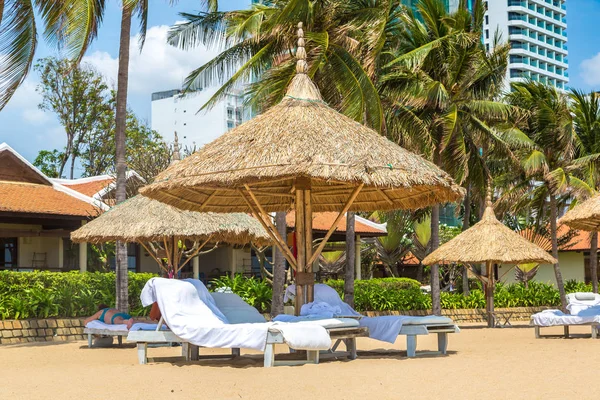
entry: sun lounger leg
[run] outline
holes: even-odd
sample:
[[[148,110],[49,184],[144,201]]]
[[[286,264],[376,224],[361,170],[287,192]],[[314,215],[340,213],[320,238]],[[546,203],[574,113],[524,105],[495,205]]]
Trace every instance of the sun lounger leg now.
[[[311,363],[318,364],[319,362],[319,353],[321,353],[317,350],[308,350],[307,353],[307,361]]]
[[[139,364],[147,364],[147,343],[139,343],[137,344],[137,348],[138,358]]]
[[[541,337],[540,332],[540,326],[537,326],[536,324],[535,329],[535,337],[539,339]]]
[[[237,357],[239,357],[241,354],[241,349],[239,348],[232,348],[232,356]]]
[[[122,346],[122,336],[118,336],[117,339],[118,337],[118,345],[121,346]]]
[[[188,361],[190,360],[190,354],[189,343],[185,342],[184,341],[181,345],[182,353],[182,358],[183,356],[185,360]]]
[[[93,343],[92,334],[90,333],[88,333],[88,347],[91,348]]]
[[[438,333],[438,350],[440,353],[445,355],[447,352],[448,338],[448,334],[444,332],[445,333]]]
[[[193,345],[194,344],[189,344],[190,358],[193,361],[198,361],[199,359],[199,346]]]
[[[350,338],[345,340],[345,345],[346,343],[347,350],[349,353],[348,358],[352,360],[356,359],[357,357],[357,353],[356,338]]]
[[[274,366],[274,344],[267,344],[264,354],[264,366],[265,368]]]
[[[570,326],[566,325],[564,327],[564,336],[565,338],[569,338],[569,327]]]
[[[332,345],[331,352],[335,352],[342,341],[342,339],[337,339],[333,346]]]
[[[416,349],[417,339],[416,335],[407,335],[407,356],[410,357],[415,357],[416,355]]]
[[[595,339],[597,338],[597,330],[598,326],[596,325],[592,325],[592,338]]]

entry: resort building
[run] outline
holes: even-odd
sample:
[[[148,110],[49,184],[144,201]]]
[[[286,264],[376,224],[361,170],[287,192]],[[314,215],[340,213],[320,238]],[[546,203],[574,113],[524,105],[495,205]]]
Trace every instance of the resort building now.
[[[496,33],[500,34],[501,43],[510,42],[511,47],[507,72],[507,82],[521,81],[528,79],[552,85],[560,89],[567,89],[569,80],[568,73],[567,27],[566,14],[566,0],[493,0],[487,2],[487,10],[484,17],[484,23],[483,42],[488,50],[493,49]]]
[[[218,88],[214,87],[204,88],[184,94],[178,89],[153,93],[151,105],[151,127],[164,137],[172,137],[174,132],[178,134],[180,143],[185,147],[192,148],[199,148],[217,138],[229,130],[241,124],[249,119],[249,110],[243,106],[242,91],[229,92],[225,99],[220,101],[212,109],[199,111],[203,105],[214,95]]]

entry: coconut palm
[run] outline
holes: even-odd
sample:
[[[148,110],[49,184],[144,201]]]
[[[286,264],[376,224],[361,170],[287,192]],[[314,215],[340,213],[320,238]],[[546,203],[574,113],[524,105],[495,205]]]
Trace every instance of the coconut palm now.
[[[570,196],[589,192],[589,186],[573,173],[573,166],[578,150],[580,140],[574,127],[567,95],[555,88],[535,81],[512,83],[512,92],[505,97],[509,103],[528,112],[519,118],[513,120],[515,130],[522,132],[530,140],[529,145],[516,151],[521,161],[521,170],[510,171],[498,179],[504,189],[499,201],[512,205],[511,210],[515,212],[530,208],[539,225],[543,225],[549,220],[553,257],[558,260],[557,218],[560,204],[567,200]],[[560,266],[556,263],[554,270],[563,308],[566,308],[566,296]],[[580,165],[584,165],[586,160],[580,160]]]
[[[580,145],[578,149],[578,155],[580,159],[576,160],[576,164],[582,164],[581,176],[590,188],[590,195],[596,193],[600,182],[599,171],[597,167],[597,154],[600,154],[600,99],[597,93],[593,92],[589,94],[576,90],[572,90],[571,94],[572,104],[572,110],[574,117],[575,129],[580,140]],[[598,232],[592,232],[590,235],[590,267],[593,292],[598,294],[598,260],[597,256],[598,250]]]
[[[180,14],[186,22],[173,26],[169,36],[170,43],[184,49],[189,49],[202,44],[210,48],[225,49],[216,57],[190,73],[184,84],[185,88],[191,90],[196,88],[218,84],[222,86],[205,106],[210,107],[234,88],[252,81],[254,77],[260,76],[261,80],[250,84],[247,99],[256,111],[260,111],[280,101],[289,82],[295,73],[294,55],[296,46],[295,28],[299,20],[304,23],[308,51],[309,75],[318,86],[326,102],[348,116],[379,131],[383,130],[383,111],[376,83],[379,70],[388,60],[389,49],[395,44],[395,34],[400,23],[396,15],[404,9],[400,0],[309,1],[303,0],[276,0],[252,5],[249,9],[236,11],[193,14]]]
[[[497,45],[492,53],[487,53],[480,40],[483,26],[484,7],[481,1],[475,1],[472,13],[468,11],[464,1],[456,13],[450,15],[442,2],[435,0],[422,0],[417,6],[418,14],[406,9],[399,16],[401,23],[397,34],[399,45],[394,51],[396,57],[385,67],[381,80],[381,89],[386,107],[386,124],[390,136],[401,144],[425,154],[437,165],[449,172],[461,183],[469,182],[472,186],[483,193],[488,181],[485,158],[492,152],[510,158],[510,150],[507,144],[492,127],[507,119],[513,108],[494,100],[501,89],[506,69],[508,49],[507,45]],[[437,264],[431,267],[432,304],[433,312],[438,315],[441,311],[439,277]],[[435,250],[439,245],[439,206],[433,206],[431,216],[432,231],[431,250]]]
[[[50,0],[0,0],[0,72],[0,111],[5,106],[30,71],[38,44],[38,23],[41,22],[45,38],[48,43],[61,49],[67,58],[73,58],[76,64],[80,61],[92,41],[96,38],[98,29],[102,21],[105,5],[105,0],[66,0],[62,1]]]
[[[122,0],[122,16],[120,34],[118,71],[115,120],[116,178],[116,202],[119,203],[126,200],[126,172],[127,168],[125,156],[125,136],[127,113],[128,73],[132,16],[138,17],[140,25],[139,38],[140,50],[144,44],[146,33],[149,2],[145,0]],[[128,310],[128,280],[127,249],[125,244],[117,241],[116,250],[116,304],[117,308],[124,312]],[[210,10],[216,10],[218,5],[217,0],[205,0],[204,5]],[[170,0],[171,5],[175,0]]]

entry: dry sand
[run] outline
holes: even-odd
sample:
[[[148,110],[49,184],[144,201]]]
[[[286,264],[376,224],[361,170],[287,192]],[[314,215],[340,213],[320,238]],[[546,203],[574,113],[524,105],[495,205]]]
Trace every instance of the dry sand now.
[[[221,399],[367,399],[430,398],[539,399],[590,398],[598,396],[600,389],[600,340],[589,339],[589,327],[572,329],[573,333],[588,333],[587,338],[563,339],[535,339],[533,329],[525,326],[505,329],[485,329],[468,325],[458,334],[450,335],[449,355],[445,356],[424,356],[414,359],[406,359],[404,336],[391,346],[365,338],[359,340],[359,359],[352,361],[325,361],[320,364],[289,367],[262,368],[262,361],[258,356],[243,357],[234,362],[223,360],[193,363],[160,361],[146,365],[137,365],[136,350],[130,345],[123,348],[87,349],[87,342],[47,343],[0,346],[0,399]],[[150,357],[174,357],[180,355],[180,347],[167,348],[152,348],[148,349]],[[419,337],[418,350],[435,350],[436,337]],[[207,352],[222,353],[227,351],[202,349],[203,355]],[[560,333],[562,329],[550,328],[547,333]],[[364,352],[377,349],[388,349],[384,352]]]

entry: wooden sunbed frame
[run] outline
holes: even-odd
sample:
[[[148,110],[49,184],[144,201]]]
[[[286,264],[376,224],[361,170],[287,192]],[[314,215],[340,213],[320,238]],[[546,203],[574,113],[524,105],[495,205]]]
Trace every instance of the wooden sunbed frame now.
[[[461,331],[455,324],[417,324],[411,325],[407,324],[403,324],[398,335],[407,335],[407,356],[410,358],[416,357],[417,336],[422,335],[437,334],[438,344],[438,354],[447,355],[448,339],[448,333],[457,333]]]
[[[127,335],[127,341],[137,343],[138,360],[140,364],[147,364],[148,361],[147,352],[148,343],[162,343],[169,342],[182,343],[183,349],[182,348],[183,356],[187,361],[192,360],[221,358],[225,357],[230,358],[240,355],[240,349],[232,349],[232,355],[205,356],[201,357],[199,354],[199,347],[184,341],[169,330],[158,330],[156,331],[132,331]],[[344,355],[351,359],[356,359],[356,337],[368,336],[368,329],[363,327],[352,327],[350,328],[337,328],[327,329],[331,339],[336,341],[333,347],[326,354],[332,354],[336,356]],[[308,350],[306,360],[283,360],[279,361],[275,360],[274,345],[285,343],[283,336],[280,332],[273,330],[269,330],[267,337],[267,343],[264,354],[264,367],[269,367],[283,365],[297,365],[309,363],[319,364],[321,352],[317,350]],[[347,352],[337,352],[336,350],[341,341],[345,341]]]
[[[556,335],[542,335],[540,332],[541,328],[548,328],[558,326],[563,326],[564,331],[563,338],[570,338],[569,327],[572,326],[591,326],[591,338],[596,339],[598,335],[598,331],[600,328],[600,323],[594,322],[593,323],[571,324],[562,324],[558,325],[546,326],[534,325],[535,329],[535,338],[541,338],[556,337]]]
[[[102,329],[86,328],[84,330],[84,334],[87,334],[88,338],[88,346],[90,349],[93,345],[93,335],[112,336],[116,336],[118,341],[118,345],[122,345],[122,339],[128,335],[129,331],[125,330],[126,331],[119,331]]]

